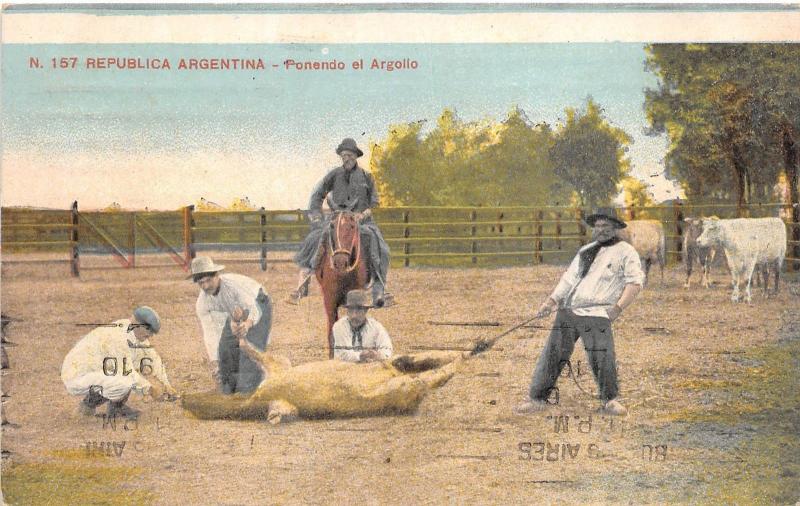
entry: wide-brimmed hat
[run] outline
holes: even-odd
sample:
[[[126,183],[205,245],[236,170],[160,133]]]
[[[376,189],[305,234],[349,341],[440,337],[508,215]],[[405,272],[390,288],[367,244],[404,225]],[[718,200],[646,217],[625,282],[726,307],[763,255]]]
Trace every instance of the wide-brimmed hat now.
[[[350,138],[344,138],[338,146],[336,150],[336,154],[340,155],[342,151],[346,150],[355,153],[359,157],[363,156],[362,150],[358,148],[354,139]]]
[[[215,264],[210,257],[202,256],[193,259],[191,263],[191,274],[186,279],[190,279],[197,275],[201,274],[218,272],[224,269],[224,265]]]
[[[374,307],[367,303],[369,299],[368,293],[364,290],[352,290],[347,293],[346,300],[344,307],[349,308],[364,308],[366,309]]]
[[[596,209],[594,213],[586,217],[585,221],[590,227],[594,227],[596,221],[601,218],[607,219],[615,224],[616,228],[626,228],[626,223],[616,217],[616,209],[608,207],[602,207]]]
[[[139,306],[133,311],[133,315],[138,322],[147,325],[153,334],[158,334],[161,325],[159,316],[155,310],[147,306]]]

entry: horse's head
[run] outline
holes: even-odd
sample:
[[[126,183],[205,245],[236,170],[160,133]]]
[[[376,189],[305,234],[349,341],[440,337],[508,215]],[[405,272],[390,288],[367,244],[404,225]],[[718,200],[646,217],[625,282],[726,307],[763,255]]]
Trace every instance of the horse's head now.
[[[360,237],[358,223],[355,214],[350,212],[337,212],[333,217],[331,221],[330,239],[331,257],[334,269],[340,272],[346,272],[354,269],[358,262],[360,249]]]

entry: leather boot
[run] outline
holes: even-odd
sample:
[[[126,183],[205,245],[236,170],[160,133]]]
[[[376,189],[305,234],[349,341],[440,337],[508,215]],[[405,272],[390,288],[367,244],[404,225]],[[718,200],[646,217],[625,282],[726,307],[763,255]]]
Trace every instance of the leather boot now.
[[[123,417],[129,419],[134,419],[138,417],[139,411],[132,408],[126,405],[130,392],[124,397],[117,401],[110,401],[107,413],[108,418],[117,417]]]
[[[81,413],[85,416],[94,416],[96,407],[100,406],[108,400],[101,395],[102,389],[98,386],[95,385],[90,387],[89,392],[80,404],[79,408]]]

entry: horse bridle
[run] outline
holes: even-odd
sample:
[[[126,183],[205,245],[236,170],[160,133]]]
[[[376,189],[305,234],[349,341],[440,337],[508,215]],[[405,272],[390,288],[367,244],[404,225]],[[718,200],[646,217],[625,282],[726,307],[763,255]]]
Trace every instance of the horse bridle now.
[[[336,244],[339,248],[335,250],[332,238],[332,231],[328,230],[328,241],[329,251],[333,252],[329,256],[330,267],[335,270],[335,267],[333,259],[338,254],[347,254],[349,259],[352,250],[355,246],[356,252],[356,257],[352,264],[347,268],[345,272],[350,272],[355,269],[359,262],[361,253],[360,242],[360,232],[357,221],[356,226],[355,236],[348,249],[342,248],[341,239],[339,236],[339,228],[341,220],[344,214],[343,212],[336,212],[335,223],[331,222],[337,233]]]

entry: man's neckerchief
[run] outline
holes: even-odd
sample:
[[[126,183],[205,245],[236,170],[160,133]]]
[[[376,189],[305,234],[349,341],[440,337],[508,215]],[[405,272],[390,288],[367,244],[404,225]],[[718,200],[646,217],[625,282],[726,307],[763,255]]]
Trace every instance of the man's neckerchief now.
[[[579,268],[579,274],[581,279],[585,277],[590,267],[594,261],[598,252],[599,252],[601,248],[611,246],[621,241],[617,236],[603,242],[598,242],[594,245],[584,250],[580,253]]]
[[[357,328],[353,326],[349,319],[348,320],[352,334],[352,341],[351,345],[354,350],[363,350],[363,340],[362,331],[366,326],[366,320],[362,325]]]

